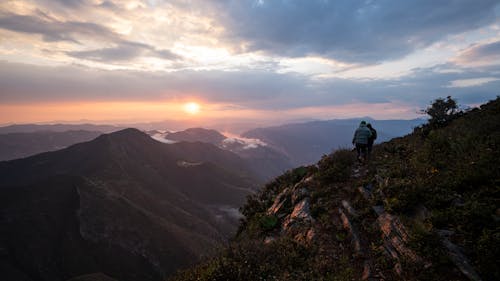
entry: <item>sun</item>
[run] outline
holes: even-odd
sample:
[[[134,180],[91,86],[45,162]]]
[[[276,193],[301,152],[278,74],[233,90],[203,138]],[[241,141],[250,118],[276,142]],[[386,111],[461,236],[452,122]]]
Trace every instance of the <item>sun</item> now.
[[[186,113],[194,115],[200,112],[200,105],[197,103],[193,102],[189,102],[189,103],[184,104],[183,108]]]

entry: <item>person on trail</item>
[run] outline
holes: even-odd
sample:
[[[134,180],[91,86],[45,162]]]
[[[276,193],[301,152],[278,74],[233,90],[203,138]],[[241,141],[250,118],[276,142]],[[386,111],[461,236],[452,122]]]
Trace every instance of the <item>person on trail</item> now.
[[[367,125],[367,127],[371,132],[371,137],[369,137],[367,146],[368,158],[370,157],[374,141],[376,140],[377,136],[377,132],[372,126],[369,122]]]
[[[356,146],[357,156],[359,162],[364,162],[362,161],[366,160],[367,148],[369,139],[372,135],[371,131],[370,130],[367,126],[365,121],[361,121],[359,126],[356,130],[353,137],[352,143]]]

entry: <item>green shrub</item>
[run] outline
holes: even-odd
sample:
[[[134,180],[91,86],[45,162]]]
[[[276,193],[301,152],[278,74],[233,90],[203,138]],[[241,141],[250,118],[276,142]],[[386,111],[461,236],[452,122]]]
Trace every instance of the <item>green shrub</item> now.
[[[353,153],[349,150],[341,149],[328,156],[323,156],[321,160],[318,162],[319,174],[319,178],[324,182],[330,182],[332,183],[345,181],[349,179],[351,175],[352,171],[352,167],[355,161]]]
[[[263,231],[268,231],[273,229],[277,226],[278,222],[278,218],[276,216],[272,215],[264,215],[259,219],[260,225]]]

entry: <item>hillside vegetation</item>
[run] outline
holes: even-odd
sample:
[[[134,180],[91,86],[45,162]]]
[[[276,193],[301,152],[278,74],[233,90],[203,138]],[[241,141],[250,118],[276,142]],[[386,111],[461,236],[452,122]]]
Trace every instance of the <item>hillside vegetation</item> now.
[[[324,157],[316,165],[294,169],[270,182],[257,194],[249,197],[245,206],[241,208],[244,218],[241,222],[238,233],[227,247],[221,250],[219,255],[191,269],[179,273],[171,280],[500,280],[499,260],[500,252],[500,211],[499,207],[500,179],[500,97],[478,109],[455,114],[444,122],[433,123],[416,128],[412,134],[375,146],[370,164],[358,165],[352,151],[341,150]]]

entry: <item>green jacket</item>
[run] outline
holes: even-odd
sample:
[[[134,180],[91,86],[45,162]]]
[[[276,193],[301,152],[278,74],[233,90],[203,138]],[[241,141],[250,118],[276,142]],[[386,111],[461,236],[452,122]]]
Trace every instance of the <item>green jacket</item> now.
[[[368,144],[368,141],[372,134],[370,130],[366,125],[367,124],[360,124],[360,125],[356,130],[354,134],[353,140],[353,144]]]

